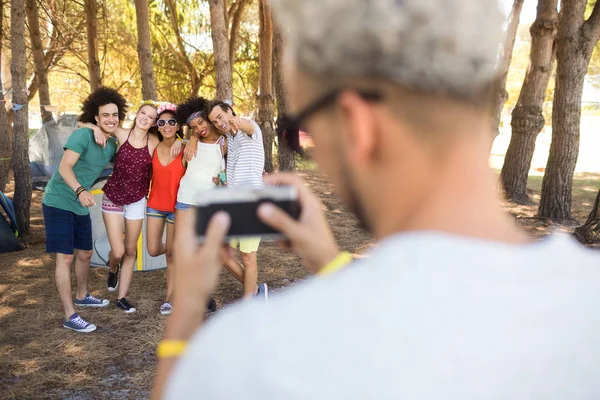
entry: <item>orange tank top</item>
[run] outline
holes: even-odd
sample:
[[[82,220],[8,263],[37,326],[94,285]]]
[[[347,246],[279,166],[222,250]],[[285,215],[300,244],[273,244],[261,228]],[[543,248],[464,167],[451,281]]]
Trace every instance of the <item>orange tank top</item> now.
[[[150,194],[147,203],[148,207],[165,212],[174,212],[181,179],[187,170],[182,164],[183,151],[166,166],[161,163],[158,156],[158,151],[155,151],[152,160],[152,177]]]

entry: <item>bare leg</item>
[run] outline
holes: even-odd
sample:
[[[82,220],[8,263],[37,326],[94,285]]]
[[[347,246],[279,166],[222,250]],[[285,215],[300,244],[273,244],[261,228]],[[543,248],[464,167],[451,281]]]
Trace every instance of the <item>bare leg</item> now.
[[[257,293],[257,281],[258,277],[257,264],[257,252],[245,253],[241,252],[241,257],[244,268],[244,297],[247,298],[252,296]]]
[[[76,250],[75,259],[75,270],[77,282],[77,286],[76,299],[83,300],[88,292],[87,283],[88,275],[90,266],[90,262],[92,254],[92,250]]]
[[[118,291],[118,298],[120,299],[127,296],[130,284],[131,283],[136,259],[137,244],[142,228],[143,220],[129,220],[125,219],[125,252],[121,266],[120,281],[120,285]]]
[[[75,255],[69,254],[56,253],[56,261],[55,280],[58,291],[65,313],[65,320],[68,320],[71,315],[75,313],[75,310],[72,297],[71,284],[70,267]]]
[[[167,271],[166,273],[167,277],[167,290],[165,302],[170,302],[173,294],[174,280],[173,267],[174,269],[173,260],[173,251],[175,240],[175,229],[174,224],[167,223],[166,253]]]
[[[109,259],[110,271],[114,273],[117,272],[118,265],[123,257],[124,253],[123,234],[123,220],[124,218],[122,214],[107,213],[103,212],[102,214],[111,249],[109,253]]]
[[[222,264],[236,279],[242,283],[244,283],[244,269],[242,266],[234,257],[225,255],[222,258]]]
[[[155,257],[165,254],[166,250],[166,247],[162,240],[163,240],[163,235],[165,224],[165,219],[156,217],[152,217],[148,216],[146,221],[147,225],[146,226],[146,243],[149,255]]]

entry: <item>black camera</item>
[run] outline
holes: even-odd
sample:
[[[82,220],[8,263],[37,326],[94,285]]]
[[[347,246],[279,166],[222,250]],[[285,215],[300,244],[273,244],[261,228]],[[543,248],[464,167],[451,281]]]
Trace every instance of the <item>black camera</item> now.
[[[196,204],[197,208],[196,233],[199,240],[203,242],[208,223],[214,214],[221,210],[227,212],[231,218],[231,225],[226,240],[250,237],[260,237],[267,240],[274,240],[285,239],[283,234],[264,224],[257,216],[257,208],[264,203],[271,203],[280,208],[294,219],[299,219],[300,210],[296,188],[292,186],[267,186],[263,188],[217,188],[200,193]]]

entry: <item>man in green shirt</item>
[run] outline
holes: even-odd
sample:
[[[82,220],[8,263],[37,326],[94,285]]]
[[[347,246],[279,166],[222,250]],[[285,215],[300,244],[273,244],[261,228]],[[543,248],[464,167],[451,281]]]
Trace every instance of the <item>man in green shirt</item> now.
[[[79,316],[75,311],[74,305],[85,307],[106,307],[110,301],[95,298],[87,292],[87,280],[93,248],[92,237],[92,228],[89,207],[96,205],[94,198],[90,191],[92,185],[116,153],[117,143],[111,135],[124,118],[127,108],[125,99],[114,89],[102,87],[95,91],[84,101],[79,121],[93,123],[100,127],[109,139],[104,147],[96,144],[92,130],[87,128],[76,129],[68,139],[64,147],[65,152],[59,167],[47,185],[42,203],[46,232],[46,253],[56,253],[56,285],[65,311],[64,327],[80,332],[93,332],[97,327]],[[73,302],[71,288],[71,265],[75,259],[75,270],[77,281],[76,297]]]

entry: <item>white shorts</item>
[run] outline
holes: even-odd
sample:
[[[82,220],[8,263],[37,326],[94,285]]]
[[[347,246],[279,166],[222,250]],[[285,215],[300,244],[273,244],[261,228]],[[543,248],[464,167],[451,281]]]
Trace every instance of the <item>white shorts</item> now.
[[[109,199],[103,194],[101,208],[102,212],[106,213],[119,214],[124,215],[124,218],[130,220],[140,220],[144,219],[145,212],[146,206],[146,199],[144,198],[134,203],[122,206],[116,205]]]

